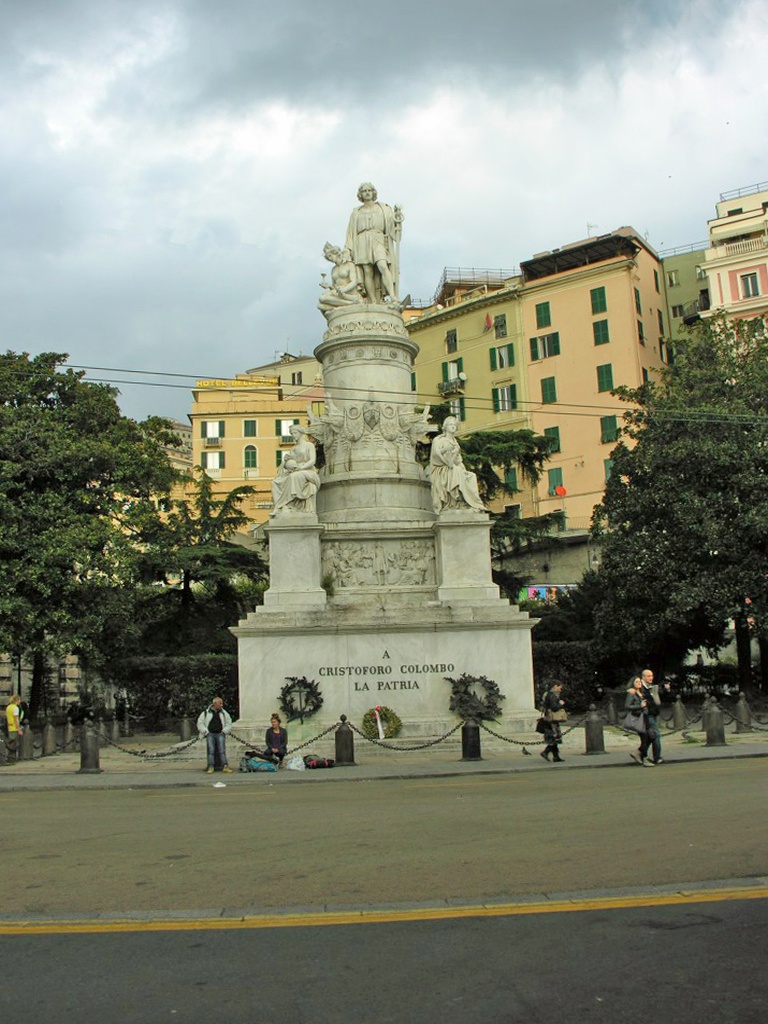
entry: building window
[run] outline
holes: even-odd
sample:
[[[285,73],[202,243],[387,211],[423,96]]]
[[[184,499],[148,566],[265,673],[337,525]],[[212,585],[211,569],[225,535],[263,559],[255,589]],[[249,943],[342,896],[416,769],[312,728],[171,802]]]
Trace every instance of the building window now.
[[[550,443],[549,448],[549,454],[559,453],[561,449],[560,431],[558,426],[544,428],[544,436],[549,439]]]
[[[667,283],[668,287],[675,287],[679,286],[679,272],[676,270],[669,270],[666,275]]]
[[[640,292],[637,288],[634,288],[634,295],[635,307],[638,314],[642,316],[642,308]]]
[[[516,492],[519,490],[518,485],[518,478],[517,469],[513,467],[506,470],[504,476],[504,483],[508,491]]]
[[[556,380],[554,376],[541,379],[541,398],[542,404],[552,404],[557,402]]]
[[[599,345],[606,344],[610,341],[608,320],[593,321],[593,325],[594,344]]]
[[[492,371],[499,369],[509,368],[515,366],[514,347],[512,342],[506,345],[490,348],[490,367]]]
[[[607,312],[607,300],[605,287],[598,287],[590,291],[591,309],[593,315]]]
[[[609,480],[611,475],[613,464],[613,460],[609,458],[604,460],[604,475],[606,484]]]
[[[257,437],[257,421],[254,419],[248,419],[243,421],[243,437]]]
[[[299,419],[279,419],[275,421],[275,428],[276,436],[280,437],[282,441],[293,441],[290,432],[292,426],[299,424]]]
[[[661,310],[657,310],[658,328],[659,332],[663,334],[665,329],[664,324],[663,314]]]
[[[755,297],[760,295],[757,273],[750,273],[741,276],[741,281],[742,297],[745,298]]]
[[[644,330],[644,326],[642,321],[637,321],[638,335],[638,339],[641,345],[645,345],[646,341]]]
[[[548,492],[549,496],[554,496],[556,492],[556,489],[563,486],[563,472],[561,467],[548,469]]]
[[[612,364],[604,364],[596,367],[597,375],[598,392],[604,392],[613,390],[613,383]]]
[[[256,469],[258,466],[258,453],[256,447],[252,445],[247,445],[244,450],[244,468],[251,469]]]
[[[446,333],[445,341],[447,354],[452,354],[456,352],[458,347],[457,331],[454,329],[449,329]]]
[[[531,360],[534,361],[555,356],[560,354],[560,349],[559,332],[553,332],[553,333],[536,337],[530,339],[530,346]]]
[[[449,402],[450,414],[452,415],[461,422],[465,420],[466,416],[465,409],[465,400],[464,397],[453,399]]]
[[[291,381],[292,385],[302,385],[303,381],[303,371],[298,371],[291,374]]]
[[[671,314],[673,318],[682,318],[685,314],[683,305],[673,305],[671,308]]]
[[[612,443],[616,441],[618,437],[618,423],[616,415],[605,416],[600,418],[601,443]]]
[[[493,388],[492,393],[493,406],[494,412],[504,412],[517,409],[517,404],[516,385],[513,384],[505,386]]]
[[[551,326],[551,319],[550,302],[544,302],[535,305],[536,323],[537,328],[542,328]]]
[[[659,352],[662,362],[668,365],[672,365],[674,361],[674,351],[673,347],[665,342],[664,339],[659,339]]]
[[[654,278],[655,289],[658,294],[660,291],[660,280],[658,271],[655,268],[653,272]]]
[[[647,368],[643,367],[642,370],[642,379],[643,383],[647,383],[649,380],[649,373]]]
[[[203,439],[216,440],[225,437],[225,421],[202,421],[201,426],[201,435]]]
[[[201,468],[207,471],[212,470],[219,470],[225,468],[225,453],[222,451],[211,451],[201,453]]]
[[[705,268],[701,266],[696,266],[696,278],[699,280],[706,280],[708,276],[707,272]]]
[[[495,337],[499,339],[507,337],[507,321],[506,314],[499,314],[494,317],[494,325]]]

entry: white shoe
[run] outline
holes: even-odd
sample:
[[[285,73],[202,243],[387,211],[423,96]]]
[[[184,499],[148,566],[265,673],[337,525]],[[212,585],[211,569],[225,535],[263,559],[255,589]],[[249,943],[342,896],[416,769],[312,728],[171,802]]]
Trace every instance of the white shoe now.
[[[629,755],[638,765],[643,763],[641,758],[639,752],[630,752]]]
[[[651,759],[645,758],[642,762],[643,766],[655,766],[655,762]]]

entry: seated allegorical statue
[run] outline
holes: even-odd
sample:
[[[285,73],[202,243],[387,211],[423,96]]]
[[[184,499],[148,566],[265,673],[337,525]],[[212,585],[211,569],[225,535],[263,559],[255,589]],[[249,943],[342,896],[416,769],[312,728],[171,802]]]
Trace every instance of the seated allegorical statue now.
[[[295,423],[289,430],[296,444],[282,461],[280,468],[272,483],[272,491],[274,507],[270,514],[274,516],[280,513],[295,512],[314,513],[316,509],[316,495],[320,485],[319,476],[315,468],[316,460],[316,446],[307,438],[305,429]]]
[[[322,311],[363,301],[356,266],[351,260],[349,252],[327,242],[323,249],[324,257],[334,264],[331,274],[330,284],[322,279],[321,286],[324,290],[318,302],[318,306]]]
[[[479,494],[477,476],[465,468],[458,442],[455,436],[459,424],[455,416],[447,416],[442,425],[442,433],[432,442],[430,460],[430,474],[433,505],[435,512],[439,514],[444,511],[469,508],[481,512],[487,511]]]

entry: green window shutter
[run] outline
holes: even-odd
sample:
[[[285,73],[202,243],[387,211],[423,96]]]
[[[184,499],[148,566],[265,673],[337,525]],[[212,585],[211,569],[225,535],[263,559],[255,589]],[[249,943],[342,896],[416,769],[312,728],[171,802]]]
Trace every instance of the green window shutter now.
[[[536,313],[536,324],[537,328],[547,327],[551,325],[551,319],[550,302],[544,302],[536,305],[535,309]]]
[[[414,392],[417,390],[417,385],[416,374],[414,371],[411,375],[411,391]]]
[[[637,288],[634,288],[634,293],[636,310],[639,315],[642,315],[642,308],[640,292]]]
[[[612,364],[605,364],[597,367],[597,383],[599,392],[605,392],[613,389],[613,383]]]
[[[561,467],[557,467],[548,470],[548,494],[551,496],[555,496],[555,488],[563,486],[563,473]]]
[[[518,491],[518,477],[516,468],[510,468],[505,471],[504,478],[505,487],[511,491]]]
[[[447,382],[449,379],[449,367],[447,362],[442,362],[442,378],[443,382]]]
[[[206,431],[206,427],[207,425],[205,421],[201,421],[201,435],[200,435],[203,439],[207,436]]]
[[[460,421],[464,421],[466,417],[465,408],[465,400],[462,396],[459,400],[460,417],[459,415]]]
[[[535,336],[530,339],[530,352],[532,361],[537,361],[539,358],[538,340]]]
[[[500,411],[500,405],[499,388],[492,388],[492,394],[493,410],[495,413]]]
[[[514,344],[509,342],[506,347],[508,355],[508,363],[509,367],[513,367],[515,365]]]
[[[604,287],[598,287],[590,291],[591,309],[593,315],[603,313],[607,311],[607,305],[606,292]]]
[[[612,443],[616,441],[618,436],[618,423],[616,414],[609,416],[600,417],[601,435],[601,443]]]
[[[463,359],[464,358],[460,357],[456,360],[457,368],[457,372],[459,373],[463,372]]]
[[[605,482],[607,483],[609,480],[612,472],[613,460],[609,458],[604,460],[604,464]]]
[[[490,367],[491,371],[497,370],[497,352],[496,347],[491,347],[490,352]]]
[[[219,430],[218,436],[221,438],[225,437],[225,421],[218,421],[218,432]]]
[[[511,409],[516,410],[518,406],[517,397],[517,385],[513,383],[510,387],[510,401]]]
[[[281,467],[283,455],[283,451],[278,449],[276,452],[276,465],[279,469],[280,465]]]
[[[541,380],[541,399],[543,404],[549,404],[556,403],[557,399],[556,384],[555,377],[549,377]]]
[[[282,437],[282,421],[279,419],[275,421],[275,433],[277,437]]]
[[[660,281],[658,271],[654,269],[653,274],[654,272],[654,276],[655,290],[660,293]]]
[[[244,437],[256,437],[256,420],[244,420]]]
[[[294,425],[298,425],[300,424],[300,420],[298,419],[294,419],[293,422]]]
[[[244,468],[257,468],[257,449],[253,446],[248,445],[244,451]]]
[[[599,345],[606,344],[610,341],[608,320],[593,321],[593,325],[594,344]]]
[[[225,452],[220,450],[219,455],[219,468],[223,469],[226,467]]]
[[[560,341],[559,332],[554,332],[551,336],[550,334],[551,341],[550,345],[551,349],[550,355],[560,355]]]
[[[550,454],[559,453],[561,450],[560,431],[558,426],[544,428],[544,436],[550,439],[550,446],[549,450]]]

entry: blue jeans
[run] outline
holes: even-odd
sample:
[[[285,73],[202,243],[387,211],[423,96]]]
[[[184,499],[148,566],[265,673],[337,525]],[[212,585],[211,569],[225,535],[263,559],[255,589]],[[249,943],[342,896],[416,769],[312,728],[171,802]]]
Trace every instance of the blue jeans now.
[[[226,753],[226,737],[225,733],[211,733],[209,732],[206,737],[207,747],[207,767],[215,767],[215,758],[217,753],[222,767],[228,764]]]
[[[659,724],[656,717],[648,715],[647,720],[648,724],[646,733],[641,735],[640,754],[644,759],[647,755],[649,747],[652,747],[653,759],[656,763],[661,757],[661,740]]]

